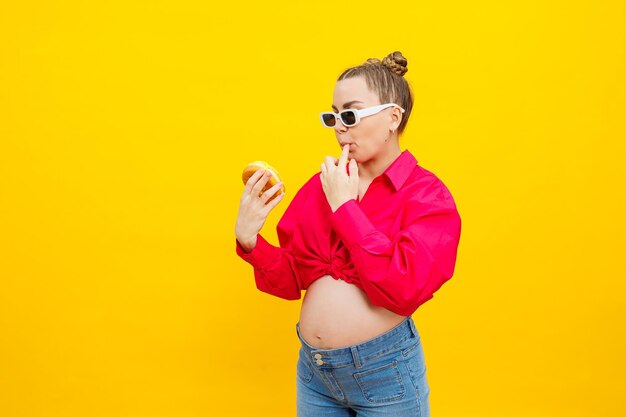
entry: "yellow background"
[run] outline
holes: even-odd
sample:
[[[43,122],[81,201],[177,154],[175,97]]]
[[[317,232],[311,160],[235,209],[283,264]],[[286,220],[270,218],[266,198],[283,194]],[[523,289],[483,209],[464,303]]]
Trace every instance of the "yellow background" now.
[[[624,154],[626,95],[626,7],[623,1],[335,2],[214,3],[182,1],[3,2],[0,9],[0,415],[4,417],[41,416],[295,416],[295,368],[299,343],[295,331],[301,300],[289,302],[260,292],[255,288],[252,267],[236,256],[234,230],[242,187],[240,172],[247,161],[265,160],[277,168],[285,182],[287,196],[269,216],[261,234],[276,245],[275,225],[299,187],[318,170],[325,155],[340,155],[333,133],[320,125],[317,113],[330,109],[335,78],[346,68],[399,49],[409,60],[407,77],[415,94],[415,107],[400,145],[443,180],[454,195],[463,223],[455,276],[413,315],[423,340],[434,416],[616,416],[625,414],[625,236]]]

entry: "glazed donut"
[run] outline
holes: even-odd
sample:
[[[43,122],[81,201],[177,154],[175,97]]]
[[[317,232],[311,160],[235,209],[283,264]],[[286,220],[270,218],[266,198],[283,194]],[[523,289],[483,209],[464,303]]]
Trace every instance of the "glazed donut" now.
[[[249,179],[257,170],[261,169],[265,169],[271,173],[271,176],[261,191],[260,190],[259,196],[267,190],[275,185],[281,181],[276,169],[264,161],[253,161],[248,164],[244,169],[242,175],[242,180],[245,185]],[[272,200],[280,194],[285,192],[284,184],[282,184],[279,191],[269,198],[268,202]]]

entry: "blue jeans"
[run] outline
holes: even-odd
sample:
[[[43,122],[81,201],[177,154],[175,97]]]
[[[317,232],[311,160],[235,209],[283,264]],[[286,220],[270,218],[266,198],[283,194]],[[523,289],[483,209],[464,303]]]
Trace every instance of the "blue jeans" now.
[[[405,320],[386,332],[361,343],[337,349],[318,349],[308,344],[301,335],[299,323],[296,323],[296,331],[301,343],[297,368],[296,385],[297,417],[363,416],[430,417],[429,393],[424,356],[419,334],[410,315]]]

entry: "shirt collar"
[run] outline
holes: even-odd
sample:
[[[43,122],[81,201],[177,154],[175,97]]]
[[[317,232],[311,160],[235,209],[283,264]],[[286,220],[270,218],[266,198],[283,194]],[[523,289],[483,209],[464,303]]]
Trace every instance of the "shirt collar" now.
[[[400,189],[406,181],[414,169],[418,162],[416,158],[412,155],[408,149],[405,149],[387,168],[383,174],[387,176],[392,183],[396,191]]]

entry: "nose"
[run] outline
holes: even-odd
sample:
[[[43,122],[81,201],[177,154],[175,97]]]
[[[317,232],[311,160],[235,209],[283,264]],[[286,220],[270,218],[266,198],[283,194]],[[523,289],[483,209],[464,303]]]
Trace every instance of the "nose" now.
[[[343,123],[341,119],[341,117],[336,118],[336,119],[334,128],[337,133],[345,132],[347,129],[347,128]]]

